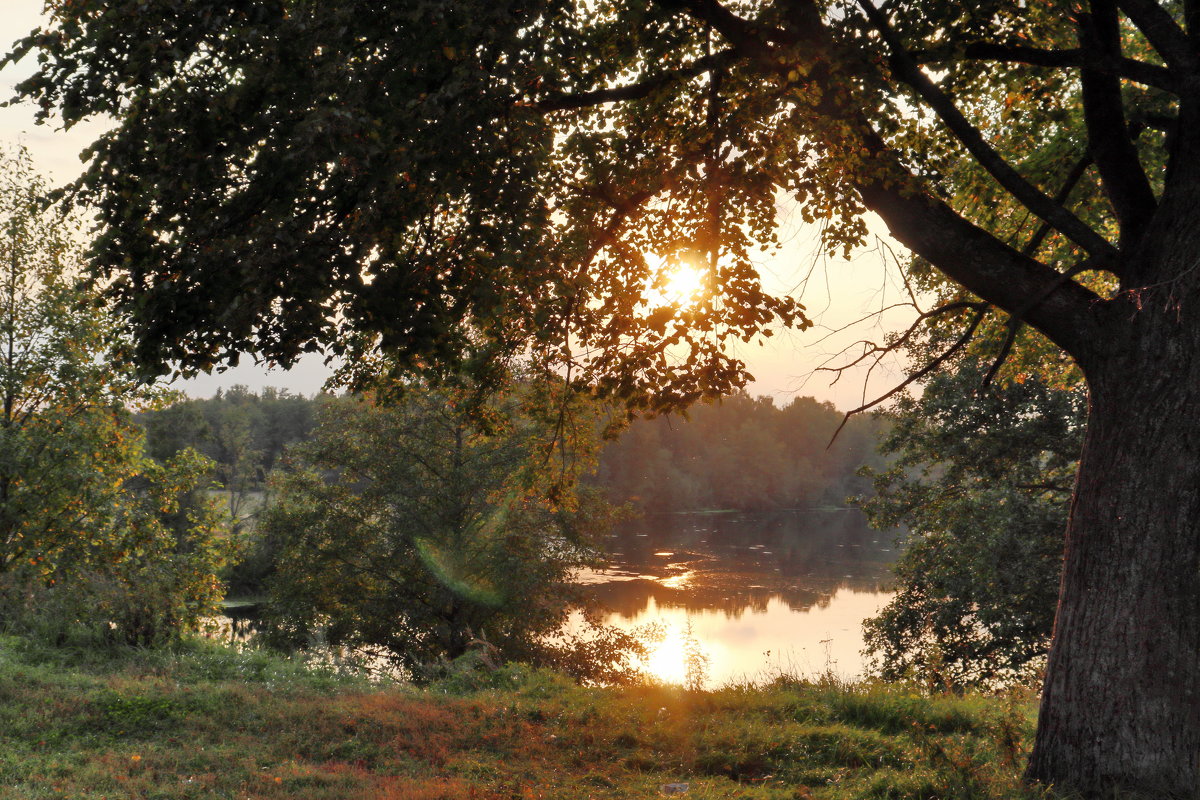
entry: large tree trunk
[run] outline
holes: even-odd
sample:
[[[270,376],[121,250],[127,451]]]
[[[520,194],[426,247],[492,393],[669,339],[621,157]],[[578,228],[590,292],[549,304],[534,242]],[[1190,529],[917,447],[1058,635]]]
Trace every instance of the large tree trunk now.
[[[1197,326],[1188,319],[1189,303],[1179,301],[1175,290],[1162,290],[1142,305],[1131,301],[1122,326],[1125,334],[1088,373],[1091,393],[1089,423],[1068,530],[1062,586],[1043,694],[1036,741],[1026,777],[1096,796],[1109,796],[1115,788],[1152,797],[1197,797],[1200,757],[1200,370]]]

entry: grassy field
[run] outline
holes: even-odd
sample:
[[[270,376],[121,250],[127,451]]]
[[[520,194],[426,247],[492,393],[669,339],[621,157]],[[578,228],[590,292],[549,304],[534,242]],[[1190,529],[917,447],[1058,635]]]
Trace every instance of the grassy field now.
[[[41,648],[18,639],[0,638],[0,796],[7,800],[221,798],[431,800],[505,800],[678,797],[795,800],[806,798],[994,798],[1043,797],[1020,788],[1019,769],[1031,735],[1032,705],[1028,698],[928,695],[904,687],[780,681],[769,688],[692,692],[668,687],[580,688],[558,675],[515,667],[486,673],[463,669],[428,689],[379,684],[273,656],[199,644],[172,651],[91,652]]]

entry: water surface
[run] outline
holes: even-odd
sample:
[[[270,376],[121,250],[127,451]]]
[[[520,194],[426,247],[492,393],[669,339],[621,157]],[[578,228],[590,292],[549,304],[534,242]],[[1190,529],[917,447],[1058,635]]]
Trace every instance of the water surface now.
[[[828,671],[852,679],[863,670],[861,622],[888,603],[889,568],[896,558],[895,534],[871,530],[857,510],[779,512],[770,514],[654,514],[623,525],[610,540],[611,564],[608,569],[586,572],[578,579],[607,611],[604,622],[628,629],[658,622],[667,632],[646,666],[661,679],[680,682],[685,680],[688,631],[707,662],[707,686],[743,680],[764,681],[781,672],[811,676]]]

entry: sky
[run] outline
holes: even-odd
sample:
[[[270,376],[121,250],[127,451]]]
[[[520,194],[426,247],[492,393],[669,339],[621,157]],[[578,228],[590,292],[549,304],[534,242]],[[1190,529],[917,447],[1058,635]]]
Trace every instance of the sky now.
[[[912,309],[900,310],[842,329],[903,298],[889,252],[903,254],[903,248],[887,237],[886,230],[877,220],[869,221],[872,242],[849,259],[821,256],[815,229],[801,222],[796,205],[783,196],[778,203],[782,248],[765,256],[758,265],[766,290],[791,295],[802,301],[815,326],[803,332],[781,330],[761,343],[740,344],[733,352],[745,361],[756,379],[746,390],[752,395],[770,395],[781,406],[796,396],[812,395],[847,411],[893,387],[902,378],[896,365],[878,370],[869,381],[862,370],[847,373],[834,383],[832,374],[819,371],[821,366],[839,362],[837,352],[859,340],[880,341],[886,329],[901,327],[915,315]],[[87,121],[65,131],[56,120],[37,126],[33,106],[22,104],[0,108],[0,147],[21,143],[28,148],[39,170],[56,183],[65,183],[81,173],[79,153],[108,127],[105,121]],[[191,396],[204,397],[239,383],[254,389],[272,386],[308,395],[319,391],[329,372],[319,356],[308,356],[290,371],[257,367],[245,359],[240,367],[174,384]],[[38,25],[44,0],[0,0],[0,46],[5,47]],[[32,63],[22,63],[0,72],[0,100],[11,98],[13,85],[32,70]]]

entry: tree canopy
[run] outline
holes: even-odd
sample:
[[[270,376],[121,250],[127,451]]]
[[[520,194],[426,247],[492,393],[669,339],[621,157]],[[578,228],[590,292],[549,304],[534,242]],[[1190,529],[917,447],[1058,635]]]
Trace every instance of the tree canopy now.
[[[1068,531],[1062,589],[1029,777],[1095,794],[1126,786],[1186,797],[1200,774],[1200,549],[1192,520],[1200,517],[1199,320],[1200,180],[1200,9],[1193,0],[1027,2],[704,0],[313,2],[309,0],[79,0],[56,5],[50,23],[18,44],[13,57],[37,50],[40,67],[17,91],[68,122],[107,113],[120,124],[88,150],[88,169],[65,195],[96,210],[101,230],[91,253],[95,272],[132,325],[145,367],[202,368],[247,349],[284,362],[307,348],[350,354],[347,378],[393,368],[435,374],[467,364],[484,376],[502,353],[523,349],[570,368],[570,380],[658,408],[731,388],[746,376],[721,345],[782,320],[805,324],[794,301],[765,296],[752,266],[756,246],[772,246],[776,197],[796,197],[832,252],[861,242],[871,210],[918,259],[966,292],[923,316],[967,319],[964,342],[990,314],[1034,327],[1079,363],[1090,386],[1089,424]],[[663,297],[661,263],[695,260],[712,290],[687,303]]]
[[[539,106],[549,64],[561,61],[574,21],[570,4],[416,2],[364,14],[358,4],[166,2],[147,6],[87,2],[65,8],[53,27],[17,48],[52,47],[57,55],[23,90],[43,95],[47,110],[62,103],[66,123],[100,112],[130,120],[91,149],[92,165],[69,194],[99,211],[103,222],[91,255],[112,296],[134,318],[142,363],[159,370],[170,361],[201,369],[250,349],[284,363],[306,350],[324,348],[349,359],[351,377],[392,368],[365,356],[382,349],[391,365],[436,373],[467,364],[484,373],[498,350],[530,346],[543,357],[569,361],[612,390],[632,398],[651,387],[678,401],[726,390],[741,382],[743,366],[720,350],[725,339],[752,335],[777,319],[803,322],[795,302],[764,295],[749,257],[757,242],[771,240],[775,194],[770,182],[729,175],[718,192],[712,179],[723,144],[705,130],[714,112],[688,101],[638,111],[641,143],[632,149],[613,135],[607,110],[564,128],[565,119]],[[723,289],[689,305],[642,299],[648,288],[666,281],[651,252],[676,263],[716,249],[724,254],[710,279]],[[679,43],[695,37],[689,26],[666,23]],[[579,70],[592,71],[585,49],[578,49]]]

